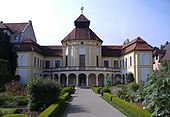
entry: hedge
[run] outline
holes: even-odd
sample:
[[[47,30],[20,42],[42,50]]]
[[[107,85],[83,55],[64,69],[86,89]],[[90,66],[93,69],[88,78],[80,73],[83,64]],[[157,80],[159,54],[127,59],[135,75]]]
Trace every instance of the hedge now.
[[[66,101],[69,99],[70,95],[69,93],[65,93],[64,95],[60,96],[58,101],[50,106],[45,110],[38,115],[38,117],[56,117],[58,113],[59,112],[61,107],[65,104],[65,100]]]
[[[17,109],[18,108],[0,108],[1,114],[4,115],[12,114],[16,113]]]
[[[104,93],[103,95],[104,99],[108,100],[112,100],[110,101],[115,104],[117,106],[121,108],[127,113],[130,115],[132,116],[130,117],[151,117],[151,113],[146,110],[142,109],[143,108],[138,107],[135,105],[131,103],[125,101],[119,98],[115,97],[108,93]]]
[[[92,89],[95,93],[100,94],[100,89],[101,91],[102,87],[94,87],[96,86],[92,87]]]
[[[110,101],[112,101],[112,99],[113,95],[109,93],[103,93],[103,97]]]
[[[21,114],[8,114],[10,115],[1,116],[4,117],[29,117],[27,115]]]

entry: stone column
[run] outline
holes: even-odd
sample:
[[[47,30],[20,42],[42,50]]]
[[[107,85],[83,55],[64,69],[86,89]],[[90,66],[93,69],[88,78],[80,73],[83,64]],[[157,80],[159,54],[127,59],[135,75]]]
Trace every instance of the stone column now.
[[[68,77],[66,77],[66,86],[68,86]]]
[[[76,76],[76,86],[78,86],[78,85],[79,80],[78,82],[78,76]]]
[[[86,85],[88,88],[89,85],[88,80],[89,78],[87,76],[86,81]]]
[[[96,86],[98,86],[98,76],[96,76]]]
[[[104,86],[106,86],[106,76],[104,76]]]
[[[58,82],[60,85],[60,77],[58,77]]]

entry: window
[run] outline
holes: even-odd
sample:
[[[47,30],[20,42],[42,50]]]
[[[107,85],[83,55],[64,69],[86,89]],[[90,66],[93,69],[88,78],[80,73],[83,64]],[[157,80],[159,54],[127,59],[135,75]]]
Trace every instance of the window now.
[[[132,66],[132,57],[130,55],[130,66]]]
[[[65,66],[67,67],[68,65],[68,61],[67,63],[68,59],[68,56],[66,56],[66,59],[65,64],[66,62]]]
[[[104,67],[109,67],[109,61],[108,60],[104,60]]]
[[[124,69],[124,59],[122,59],[122,66]]]
[[[113,61],[114,64],[113,68],[118,69],[118,61]]]
[[[120,69],[122,65],[121,64],[121,59],[120,62]]]
[[[84,42],[81,42],[81,44],[84,44]]]
[[[39,67],[39,59],[38,57],[37,63],[37,67]]]
[[[36,67],[36,57],[34,57],[34,67]]]
[[[47,60],[45,62],[45,68],[48,68],[46,69],[50,68],[50,62],[51,61]]]
[[[125,67],[127,67],[127,57],[125,60]]]
[[[98,56],[96,56],[96,66],[98,67],[99,66],[98,61]]]
[[[79,65],[80,67],[84,67],[85,65],[85,55],[79,55]]]
[[[58,68],[60,67],[60,60],[55,60],[55,67]]]
[[[140,64],[143,65],[149,65],[149,53],[140,53]]]

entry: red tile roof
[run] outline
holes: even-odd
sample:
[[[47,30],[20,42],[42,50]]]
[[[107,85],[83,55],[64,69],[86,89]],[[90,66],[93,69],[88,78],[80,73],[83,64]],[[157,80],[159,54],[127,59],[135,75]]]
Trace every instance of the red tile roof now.
[[[161,61],[170,60],[170,41],[164,48],[163,50],[166,51],[165,54],[161,60]]]
[[[102,46],[102,57],[117,57],[121,56],[121,50],[122,46],[118,46],[116,45],[110,46],[111,45],[107,46]]]
[[[77,22],[90,22],[90,20],[89,20],[82,14],[74,21]]]
[[[132,51],[153,51],[153,49],[146,43],[147,42],[143,40],[143,39],[139,37],[135,39],[128,43],[129,44],[123,45],[122,49],[122,53],[120,54],[126,54]]]
[[[27,27],[28,23],[4,23],[4,25],[10,29],[13,33],[20,33]]]
[[[26,39],[17,50],[17,51],[21,52],[22,51],[34,51],[38,53],[47,57],[62,57],[62,46],[41,46],[39,45],[35,42],[30,39]]]
[[[95,40],[103,42],[90,28],[76,28],[72,30],[62,41],[63,43],[63,41],[78,40]]]
[[[62,46],[41,46],[43,50],[43,55],[47,57],[62,57]]]
[[[7,29],[7,28],[1,21],[0,24],[0,29]]]

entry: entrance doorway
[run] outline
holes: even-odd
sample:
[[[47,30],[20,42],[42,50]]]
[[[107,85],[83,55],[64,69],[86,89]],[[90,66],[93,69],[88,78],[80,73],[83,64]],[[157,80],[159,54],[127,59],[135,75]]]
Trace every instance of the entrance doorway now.
[[[79,77],[79,86],[86,86],[86,75],[82,73],[83,74],[79,74],[78,79]]]

